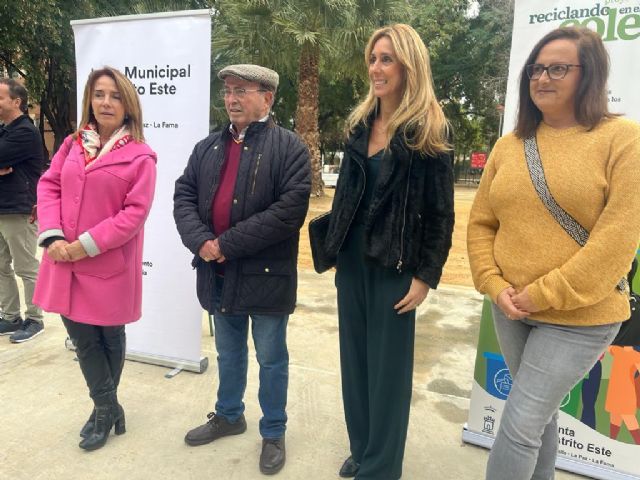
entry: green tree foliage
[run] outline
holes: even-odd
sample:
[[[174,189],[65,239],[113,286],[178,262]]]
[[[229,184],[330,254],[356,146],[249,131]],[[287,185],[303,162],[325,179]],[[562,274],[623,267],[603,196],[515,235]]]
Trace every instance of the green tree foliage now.
[[[479,14],[473,17],[469,16],[469,3],[465,0],[431,0],[422,8],[417,8],[417,17],[413,24],[429,47],[436,90],[454,130],[454,144],[457,162],[462,162],[474,150],[489,150],[497,139],[501,113],[499,106],[504,104],[513,18],[513,0],[482,0],[477,3]]]
[[[73,38],[69,23],[73,15],[86,15],[91,11],[89,1],[66,1],[44,0],[37,2],[26,0],[16,0],[11,2],[0,2],[0,60],[10,75],[17,73],[24,77],[31,96],[31,102],[40,103],[40,129],[42,134],[44,127],[44,117],[46,117],[55,135],[55,149],[59,146],[62,140],[72,129],[72,109],[75,109],[75,99],[72,93],[75,87],[74,74]]]
[[[466,96],[473,99],[475,109],[486,117],[482,127],[482,136],[486,139],[487,147],[492,146],[499,137],[498,128],[502,112],[498,107],[504,105],[506,92],[513,23],[513,13],[514,4],[513,0],[481,0],[479,15],[473,19],[470,25],[470,44],[473,48],[470,52],[470,58],[473,63],[473,74],[467,77],[465,83],[465,90]]]
[[[243,2],[228,0],[219,0],[216,5],[217,15],[215,19],[213,46],[215,71],[224,64],[240,62],[256,63],[272,67],[286,79],[284,85],[293,85],[297,91],[296,109],[293,117],[295,128],[310,150],[313,175],[312,195],[323,195],[321,175],[320,135],[319,131],[321,78],[323,72],[335,82],[348,77],[352,82],[362,76],[360,68],[363,48],[368,37],[375,27],[392,19],[409,18],[410,7],[406,2],[395,0],[250,0]],[[287,108],[281,101],[276,107],[276,112]],[[281,89],[281,99],[290,96]]]
[[[495,108],[504,102],[513,13],[513,0],[478,0],[479,15],[472,17],[468,14],[470,0],[124,0],[13,0],[0,3],[0,70],[24,76],[34,103],[39,103],[55,135],[56,147],[75,126],[75,77],[74,44],[70,21],[76,19],[190,9],[213,8],[212,73],[231,63],[258,63],[275,69],[280,75],[280,85],[274,111],[277,121],[287,127],[296,129],[310,147],[314,164],[316,194],[320,194],[320,153],[331,157],[344,141],[344,121],[355,104],[366,94],[368,87],[367,70],[363,52],[366,41],[375,28],[393,22],[413,24],[429,48],[437,94],[453,126],[456,155],[461,161],[473,150],[487,150],[497,139],[500,112]],[[216,94],[221,82],[212,74],[211,124],[215,128],[228,121],[223,103]]]
[[[25,78],[32,102],[40,104],[40,130],[44,137],[45,116],[54,134],[54,151],[58,148],[66,136],[75,129],[76,91],[74,40],[70,23],[72,20],[117,15],[202,8],[209,8],[211,2],[203,0],[52,0],[12,0],[0,2],[0,65],[10,75],[17,74]]]

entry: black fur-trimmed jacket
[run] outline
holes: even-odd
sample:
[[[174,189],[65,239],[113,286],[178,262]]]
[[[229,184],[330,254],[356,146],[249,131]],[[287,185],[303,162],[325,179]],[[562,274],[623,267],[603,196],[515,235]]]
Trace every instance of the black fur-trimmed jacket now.
[[[432,289],[437,287],[451,246],[454,221],[452,158],[449,153],[431,156],[415,152],[407,147],[400,133],[391,139],[390,150],[385,151],[365,224],[365,258],[382,266],[408,272],[427,283]],[[365,187],[365,164],[367,157],[369,129],[361,125],[348,139],[335,193],[325,245],[326,254],[335,258],[342,245],[353,220]]]
[[[276,125],[272,120],[250,124],[244,138],[231,213],[230,228],[218,237],[221,251],[225,257],[224,283],[220,307],[222,312],[232,314],[288,314],[293,312],[296,302],[299,231],[304,222],[309,203],[311,175],[308,150],[296,134]],[[197,294],[202,307],[210,313],[214,311],[213,300],[217,262],[205,262],[199,255],[199,250],[206,240],[215,239],[212,221],[212,201],[218,188],[225,156],[225,145],[230,137],[228,126],[221,131],[213,133],[196,145],[182,176],[176,182],[174,197],[174,217],[182,242],[194,255],[192,266],[197,269]]]

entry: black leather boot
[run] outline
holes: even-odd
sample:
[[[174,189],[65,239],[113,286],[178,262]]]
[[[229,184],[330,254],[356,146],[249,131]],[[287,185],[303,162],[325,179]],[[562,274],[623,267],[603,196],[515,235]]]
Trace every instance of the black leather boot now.
[[[95,407],[91,413],[89,418],[82,428],[80,432],[80,437],[85,438],[93,431],[96,413]]]
[[[126,345],[125,326],[118,326],[116,327],[103,327],[102,338],[105,353],[109,366],[111,372],[114,385],[117,391],[124,365],[126,352]]]
[[[126,352],[126,342],[125,327],[119,326],[117,327],[104,327],[102,334],[102,343],[112,377],[116,392],[119,384],[124,364]],[[95,418],[95,408],[87,421],[80,431],[80,437],[85,438],[93,431]],[[121,404],[119,407],[122,410]]]
[[[95,407],[91,413],[89,418],[83,427],[80,432],[80,437],[85,438],[94,430],[94,426],[96,413]],[[124,411],[122,406],[118,402],[117,407],[117,416],[122,417],[123,421],[123,429],[121,433],[116,432],[116,434],[120,434],[125,433],[124,426]]]
[[[98,449],[102,447],[106,444],[111,429],[115,427],[114,431],[117,436],[126,433],[124,412],[122,408],[118,403],[115,394],[108,394],[95,398],[95,412],[96,412],[93,431],[79,443],[79,447],[89,451]]]

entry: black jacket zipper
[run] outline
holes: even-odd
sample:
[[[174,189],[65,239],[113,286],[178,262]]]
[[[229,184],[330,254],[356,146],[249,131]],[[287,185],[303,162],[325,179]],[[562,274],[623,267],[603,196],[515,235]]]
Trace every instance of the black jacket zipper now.
[[[354,159],[354,162],[359,166],[362,171],[363,175],[363,181],[364,181],[362,190],[360,194],[359,198],[348,225],[344,233],[341,241],[338,245],[337,251],[339,252],[345,240],[358,209],[366,188],[366,173],[364,168],[359,162]]]
[[[251,193],[253,195],[255,191],[256,181],[258,171],[262,154],[260,152],[257,157],[256,166],[254,172]]]
[[[410,157],[408,172],[407,177],[407,184],[406,188],[404,205],[403,210],[403,220],[400,237],[400,253],[398,262],[396,267],[399,273],[403,272],[402,271],[403,260],[404,244],[404,237],[406,222],[406,212],[410,187],[410,176],[412,164],[413,154],[413,150]]]

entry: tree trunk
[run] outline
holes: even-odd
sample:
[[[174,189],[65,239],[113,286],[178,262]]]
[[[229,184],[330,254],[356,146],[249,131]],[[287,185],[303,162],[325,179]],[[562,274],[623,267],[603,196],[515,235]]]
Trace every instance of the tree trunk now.
[[[54,136],[54,144],[53,153],[57,152],[63,141],[73,130],[70,119],[70,113],[72,102],[69,92],[63,91],[57,91],[53,77],[56,73],[56,67],[53,59],[49,59],[47,67],[47,83],[45,91],[42,96],[41,109],[46,117],[53,132]]]
[[[322,165],[319,147],[318,117],[319,113],[319,46],[305,43],[302,48],[299,63],[298,94],[298,100],[295,120],[296,130],[309,149],[311,161],[312,179],[311,196],[323,196]]]
[[[43,107],[43,103],[41,100],[40,107],[39,120],[38,125],[43,147],[43,153],[45,161],[45,166],[47,170],[50,165],[50,153],[46,147],[45,136],[45,116]]]

